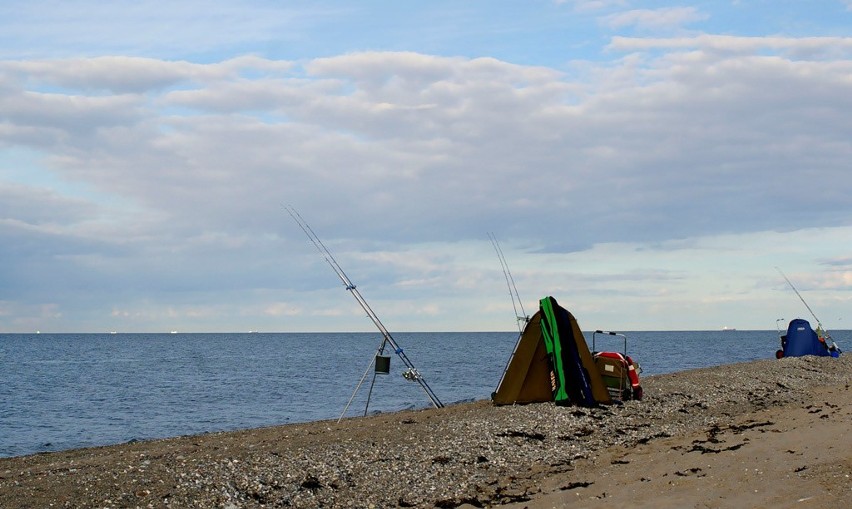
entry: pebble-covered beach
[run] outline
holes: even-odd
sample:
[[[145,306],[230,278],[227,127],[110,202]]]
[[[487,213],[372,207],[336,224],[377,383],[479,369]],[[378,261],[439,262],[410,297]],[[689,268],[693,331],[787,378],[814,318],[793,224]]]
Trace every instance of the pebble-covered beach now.
[[[614,448],[623,449],[724,426],[748,412],[806,402],[819,387],[849,388],[852,378],[852,357],[845,355],[838,359],[808,357],[758,361],[643,378],[644,400],[597,408],[557,407],[550,403],[497,407],[486,401],[366,417],[194,436],[0,459],[0,507],[188,507],[207,508],[280,507],[303,508],[330,507],[489,507],[531,501],[541,494],[541,481],[559,475],[570,486],[574,464]]]

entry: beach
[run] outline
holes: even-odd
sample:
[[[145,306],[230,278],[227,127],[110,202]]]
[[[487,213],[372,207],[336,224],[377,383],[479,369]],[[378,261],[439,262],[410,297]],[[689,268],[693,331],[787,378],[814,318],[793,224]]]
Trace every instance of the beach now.
[[[838,359],[809,357],[773,359],[714,367],[643,378],[644,400],[596,408],[558,407],[550,403],[497,407],[486,401],[357,418],[198,435],[0,459],[0,507],[225,507],[342,507],[509,507],[513,508],[606,507],[843,507],[852,496],[852,390],[852,360],[847,354]]]

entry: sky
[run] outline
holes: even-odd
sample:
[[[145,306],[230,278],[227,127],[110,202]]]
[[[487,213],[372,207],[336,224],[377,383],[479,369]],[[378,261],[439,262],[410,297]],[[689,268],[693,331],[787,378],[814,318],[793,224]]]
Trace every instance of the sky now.
[[[291,332],[372,331],[376,328],[286,210],[298,210],[389,331],[517,331],[509,280],[516,288],[524,314],[532,315],[542,297],[553,296],[589,331],[775,329],[779,319],[813,318],[781,274],[787,276],[827,329],[850,329],[852,302],[852,0],[662,2],[622,0],[435,1],[80,1],[12,0],[0,4],[0,332]],[[497,239],[510,272],[504,272],[490,235]]]

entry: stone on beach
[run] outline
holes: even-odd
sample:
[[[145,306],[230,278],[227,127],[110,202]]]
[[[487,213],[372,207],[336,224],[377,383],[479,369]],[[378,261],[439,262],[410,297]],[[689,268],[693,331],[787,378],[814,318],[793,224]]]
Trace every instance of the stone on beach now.
[[[648,466],[647,482],[638,473],[631,482],[650,484],[666,482],[681,483],[706,480],[713,467],[679,459],[728,457],[753,446],[762,435],[790,431],[764,420],[750,421],[744,418],[764,411],[801,412],[825,425],[851,421],[848,408],[820,399],[826,387],[848,394],[852,361],[848,355],[838,359],[806,357],[735,364],[643,378],[644,400],[596,408],[558,407],[550,403],[497,407],[486,401],[334,421],[326,421],[150,441],[13,458],[0,459],[0,507],[416,507],[559,507],[606,500],[602,486],[640,464],[641,458],[627,458],[626,454],[645,446],[670,455],[672,470],[654,471]],[[848,464],[838,466],[840,489],[851,496]],[[803,464],[802,476],[824,467]],[[793,457],[793,453],[777,450],[774,454]]]

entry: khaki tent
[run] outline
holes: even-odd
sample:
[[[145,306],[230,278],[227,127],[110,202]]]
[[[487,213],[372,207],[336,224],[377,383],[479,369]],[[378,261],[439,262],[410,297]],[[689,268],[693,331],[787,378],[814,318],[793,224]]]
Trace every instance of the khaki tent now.
[[[552,401],[562,405],[575,404],[585,406],[593,406],[599,403],[611,403],[610,397],[575,318],[571,313],[559,306],[552,296],[540,300],[540,309],[529,321],[521,334],[497,389],[491,396],[496,405]]]

